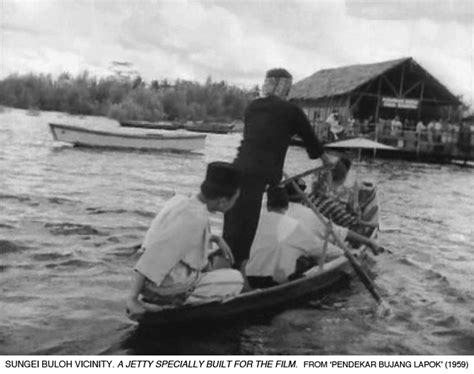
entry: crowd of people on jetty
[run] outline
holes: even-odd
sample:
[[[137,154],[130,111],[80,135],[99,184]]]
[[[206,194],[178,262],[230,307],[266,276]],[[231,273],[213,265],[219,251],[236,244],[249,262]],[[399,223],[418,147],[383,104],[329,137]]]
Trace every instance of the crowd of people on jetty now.
[[[287,70],[279,68],[268,70],[262,90],[262,96],[250,103],[245,112],[243,139],[233,163],[217,161],[209,164],[199,191],[190,197],[176,195],[167,202],[152,222],[142,244],[142,254],[135,267],[131,291],[127,301],[127,312],[134,320],[147,311],[158,311],[165,308],[225,299],[251,289],[269,287],[302,277],[306,271],[317,264],[345,254],[338,246],[337,238],[368,246],[376,255],[383,249],[365,234],[376,224],[362,213],[362,206],[373,200],[372,190],[359,185],[356,178],[348,183],[351,167],[350,159],[342,157],[335,160],[326,154],[320,141],[315,135],[307,118],[300,108],[286,100],[292,83],[292,76]],[[312,187],[311,198],[314,204],[310,207],[305,204],[304,193],[306,186],[300,178],[290,183],[282,183],[284,162],[290,141],[293,135],[299,135],[303,140],[310,159],[321,159],[323,166]],[[210,228],[210,215],[216,211],[224,214],[223,236],[212,235]],[[316,213],[315,206],[319,208],[324,217]],[[263,200],[267,205],[262,209]]]
[[[407,118],[401,119],[399,115],[395,115],[392,119],[379,118],[376,122],[372,115],[361,121],[351,116],[346,119],[341,118],[336,109],[328,117],[323,125],[322,133],[327,134],[325,137],[329,141],[333,141],[370,134],[374,135],[378,138],[384,137],[401,138],[407,133],[413,133],[421,141],[425,141],[431,144],[450,144],[460,142],[461,138],[471,137],[471,133],[470,124],[465,124],[461,122],[450,121],[444,118],[433,118],[429,120],[425,120],[421,118],[417,121]]]
[[[415,132],[420,138],[420,140],[427,141],[431,143],[441,143],[445,144],[450,143],[457,142],[460,134],[464,125],[461,123],[452,122],[442,118],[434,119],[434,118],[428,121],[420,119],[415,124],[415,120],[404,119],[403,123],[398,115],[391,120],[380,120],[378,131],[383,135],[388,135],[396,137],[402,136],[405,131]]]

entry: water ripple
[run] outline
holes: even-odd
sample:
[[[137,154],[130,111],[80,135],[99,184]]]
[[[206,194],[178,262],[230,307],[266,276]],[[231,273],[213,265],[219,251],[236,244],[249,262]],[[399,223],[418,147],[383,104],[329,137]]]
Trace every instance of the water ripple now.
[[[84,353],[169,354],[335,354],[470,354],[474,353],[473,314],[474,296],[471,290],[474,278],[471,265],[474,261],[472,219],[474,215],[474,181],[472,169],[400,161],[372,160],[354,165],[360,176],[377,184],[383,225],[396,229],[379,233],[379,242],[394,253],[378,257],[375,268],[377,288],[393,310],[391,317],[378,318],[373,300],[358,280],[346,281],[326,298],[314,297],[309,304],[295,305],[284,313],[276,309],[272,315],[265,314],[250,323],[243,321],[221,328],[186,333],[182,338],[175,329],[167,336],[161,333],[146,337],[128,322],[124,313],[124,300],[138,255],[137,250],[151,220],[171,195],[196,193],[204,176],[206,163],[217,160],[232,161],[242,135],[208,135],[204,155],[187,155],[170,153],[122,152],[74,148],[57,145],[52,141],[47,122],[79,123],[92,127],[101,125],[118,126],[116,122],[105,118],[76,116],[47,112],[36,117],[28,116],[25,111],[7,109],[1,114],[0,145],[2,162],[0,231],[1,277],[8,303],[2,304],[2,323],[0,331],[0,353],[79,354]],[[284,169],[296,173],[314,167],[303,148],[290,148]],[[222,230],[222,216],[212,218],[213,231]]]

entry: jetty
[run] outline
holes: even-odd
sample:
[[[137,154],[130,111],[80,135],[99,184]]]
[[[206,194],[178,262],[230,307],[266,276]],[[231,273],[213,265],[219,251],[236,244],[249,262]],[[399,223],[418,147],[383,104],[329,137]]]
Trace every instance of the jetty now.
[[[378,156],[414,159],[447,160],[474,160],[474,123],[473,118],[464,116],[462,101],[444,85],[411,57],[404,57],[399,59],[369,64],[361,64],[321,70],[293,85],[289,98],[301,107],[311,122],[316,135],[324,142],[328,143],[359,137],[363,137],[395,148],[376,151]]]

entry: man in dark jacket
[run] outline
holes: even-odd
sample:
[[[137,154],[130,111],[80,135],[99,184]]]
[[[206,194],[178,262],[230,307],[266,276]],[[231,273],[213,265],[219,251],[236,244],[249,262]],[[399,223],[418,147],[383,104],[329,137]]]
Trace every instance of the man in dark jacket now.
[[[263,96],[250,103],[245,112],[243,139],[240,146],[234,163],[241,174],[241,194],[233,208],[225,214],[224,225],[224,238],[230,246],[235,258],[235,267],[240,268],[243,261],[247,260],[258,224],[263,194],[267,186],[280,183],[286,154],[291,138],[297,134],[303,139],[309,158],[314,159],[321,158],[325,165],[329,162],[322,145],[315,135],[313,130],[306,116],[300,108],[294,104],[286,101],[292,82],[292,75],[286,69],[272,69],[267,72],[262,90]]]

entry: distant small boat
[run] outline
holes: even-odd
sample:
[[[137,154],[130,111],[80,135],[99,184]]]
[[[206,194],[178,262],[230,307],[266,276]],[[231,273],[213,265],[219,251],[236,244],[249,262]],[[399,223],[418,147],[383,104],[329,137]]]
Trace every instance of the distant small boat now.
[[[184,127],[175,123],[163,121],[157,122],[142,121],[132,120],[124,120],[119,122],[121,127],[126,127],[143,128],[152,129],[175,130],[182,128]]]
[[[194,132],[216,133],[225,134],[232,132],[234,125],[226,123],[206,122],[201,123],[197,122],[188,122],[184,124],[184,129]]]
[[[194,132],[215,133],[226,134],[232,132],[234,126],[233,124],[229,124],[213,122],[195,122],[189,121],[183,124],[181,124],[174,122],[161,121],[159,122],[139,121],[133,120],[125,120],[120,122],[120,126],[125,127],[144,128],[149,129],[172,130],[184,129],[188,131]]]
[[[49,123],[54,140],[69,143],[77,146],[115,148],[145,150],[156,150],[189,151],[195,151],[204,148],[205,144],[206,135],[180,134],[167,135],[158,133],[152,133],[137,129],[135,130],[122,130],[118,129],[114,131],[94,130],[77,126]]]

